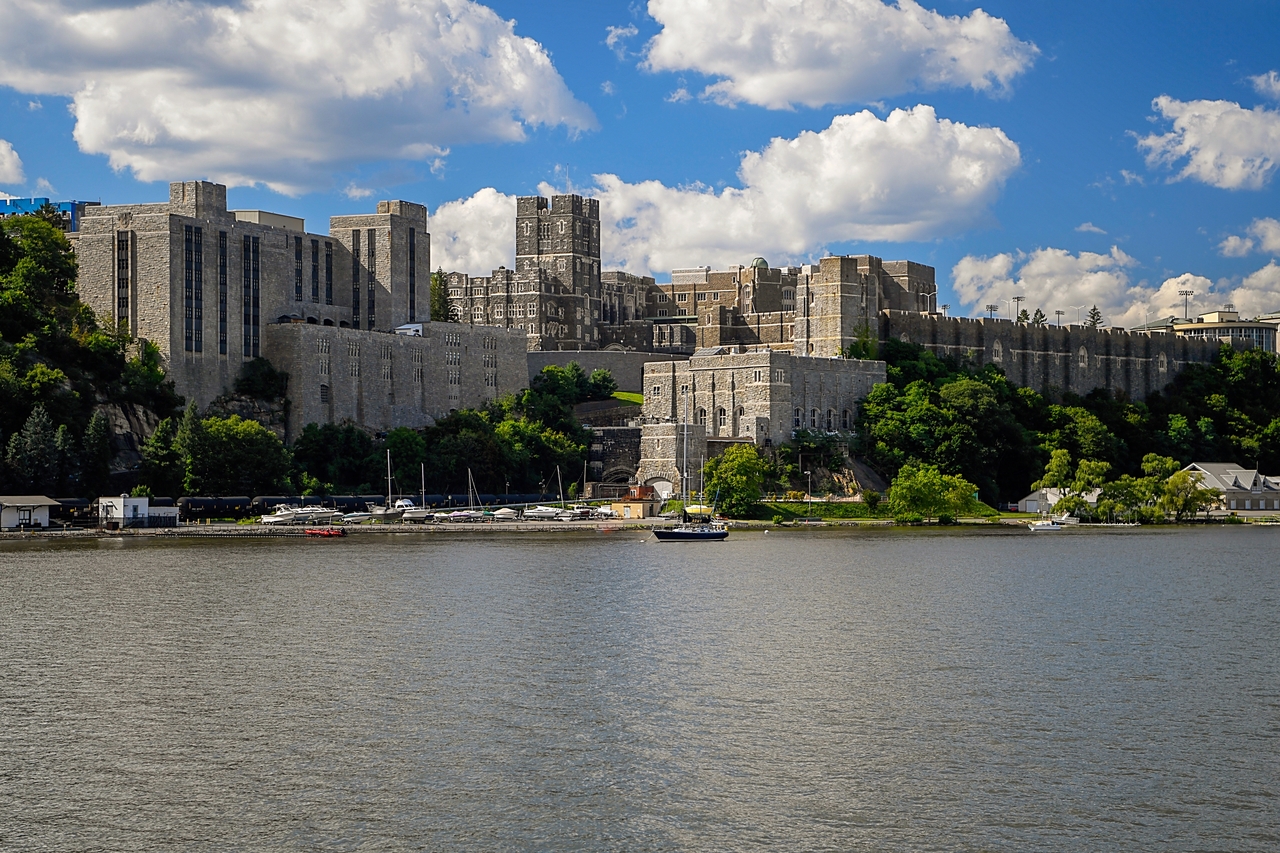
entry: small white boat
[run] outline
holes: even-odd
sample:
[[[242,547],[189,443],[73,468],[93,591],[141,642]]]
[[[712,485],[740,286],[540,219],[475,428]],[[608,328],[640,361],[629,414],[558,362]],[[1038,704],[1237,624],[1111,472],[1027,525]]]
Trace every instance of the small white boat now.
[[[519,513],[515,510],[508,507],[504,507],[497,510],[493,513],[494,520],[499,521],[515,521],[519,519]]]
[[[523,514],[525,519],[530,520],[556,520],[564,510],[558,508],[539,505],[530,509],[526,509]]]
[[[1036,532],[1059,531],[1064,528],[1054,520],[1042,520],[1033,522],[1027,528],[1031,531]]]
[[[260,523],[267,525],[274,525],[306,523],[306,517],[297,507],[282,505],[277,507],[271,514],[261,516]]]
[[[350,524],[358,524],[370,520],[374,515],[370,512],[356,512],[348,513],[342,516],[342,522]]]

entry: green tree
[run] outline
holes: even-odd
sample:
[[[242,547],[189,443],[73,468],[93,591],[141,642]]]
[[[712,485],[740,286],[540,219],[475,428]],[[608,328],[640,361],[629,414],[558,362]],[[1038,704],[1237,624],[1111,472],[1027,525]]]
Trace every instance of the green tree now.
[[[384,458],[378,458],[373,440],[369,434],[352,424],[310,424],[305,426],[292,448],[296,469],[319,482],[331,484],[333,488],[346,492],[365,492],[383,478]]]
[[[976,509],[975,494],[978,488],[961,477],[944,474],[934,465],[909,463],[902,467],[890,485],[889,496],[890,509],[895,518],[904,519],[913,517],[928,520],[943,516],[957,517]]]
[[[752,444],[737,443],[731,445],[718,457],[708,460],[703,469],[706,481],[705,492],[713,496],[717,503],[717,508],[727,516],[735,518],[746,517],[760,500],[761,489],[765,481],[768,465]]]
[[[608,399],[618,390],[618,386],[610,371],[606,369],[598,369],[591,372],[588,382],[588,390],[587,399],[594,400],[601,400]]]
[[[1188,516],[1194,517],[1199,511],[1210,509],[1221,497],[1220,491],[1202,486],[1203,476],[1200,472],[1182,470],[1171,475],[1164,485],[1157,508],[1166,514],[1173,513],[1176,522],[1181,522]]]
[[[447,282],[441,267],[431,275],[430,284],[430,320],[434,322],[456,322],[455,318],[450,315]]]
[[[1038,327],[1045,327],[1047,324],[1047,317],[1040,308],[1037,308],[1030,320],[1030,325]]]
[[[247,495],[276,494],[290,489],[288,477],[291,465],[289,453],[277,436],[259,423],[233,415],[228,418],[211,417],[201,420],[199,429],[189,430],[183,442],[186,467],[185,485],[190,495]]]
[[[282,399],[287,395],[288,373],[276,370],[269,360],[258,357],[244,364],[235,383],[235,390],[237,394],[264,400]]]
[[[1088,328],[1099,329],[1104,325],[1104,320],[1103,316],[1095,303],[1089,310],[1085,324]]]
[[[20,431],[11,436],[7,446],[6,460],[15,479],[22,489],[40,493],[48,493],[56,490],[60,467],[56,430],[44,406],[36,405]]]
[[[426,459],[426,445],[422,435],[418,431],[404,427],[399,427],[388,433],[383,449],[390,452],[395,480],[401,493],[410,493],[418,490],[422,477],[423,465]]]
[[[1030,315],[1026,309],[1021,309],[1017,315],[1016,322],[1022,324],[1026,324],[1030,323],[1031,319]]]
[[[81,465],[84,491],[91,496],[100,496],[107,495],[110,488],[110,465],[112,457],[111,443],[112,433],[109,421],[101,411],[95,411],[91,418],[83,436],[82,461]]]
[[[149,490],[152,495],[165,496],[176,498],[182,495],[185,465],[182,453],[176,442],[178,425],[174,418],[165,418],[159,422],[155,431],[144,442],[142,448],[142,460],[139,473],[140,484]]]

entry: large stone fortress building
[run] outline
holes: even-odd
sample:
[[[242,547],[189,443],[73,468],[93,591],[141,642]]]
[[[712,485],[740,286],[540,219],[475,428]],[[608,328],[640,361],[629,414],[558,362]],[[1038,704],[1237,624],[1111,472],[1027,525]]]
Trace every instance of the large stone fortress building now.
[[[373,214],[331,217],[327,235],[307,232],[301,219],[260,211],[228,211],[225,186],[204,182],[171,183],[168,202],[87,207],[73,239],[80,264],[79,293],[97,312],[125,325],[132,335],[156,344],[178,392],[202,406],[231,389],[245,362],[263,356],[290,375],[291,433],[308,420],[348,420],[375,428],[425,425],[454,408],[475,405],[526,385],[525,338],[492,328],[423,323],[429,319],[430,243],[424,206],[402,201],[381,201]],[[414,338],[388,334],[410,323]]]

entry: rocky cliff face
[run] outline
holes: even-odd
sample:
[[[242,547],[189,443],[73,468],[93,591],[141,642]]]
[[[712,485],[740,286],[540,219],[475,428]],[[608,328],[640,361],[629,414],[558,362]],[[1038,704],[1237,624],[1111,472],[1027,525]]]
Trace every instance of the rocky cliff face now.
[[[142,444],[155,431],[160,419],[149,409],[133,403],[99,403],[95,408],[107,418],[111,429],[111,447],[113,455],[111,466],[112,475],[136,471],[142,459]]]
[[[239,394],[222,395],[211,402],[203,416],[226,418],[237,415],[243,419],[256,421],[271,431],[283,442],[286,438],[286,428],[288,419],[289,405],[287,398],[281,398],[266,400]]]

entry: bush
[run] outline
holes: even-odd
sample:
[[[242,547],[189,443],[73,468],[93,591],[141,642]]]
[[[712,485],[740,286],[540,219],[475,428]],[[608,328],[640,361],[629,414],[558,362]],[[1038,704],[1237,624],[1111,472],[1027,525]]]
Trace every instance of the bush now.
[[[265,358],[255,358],[244,365],[235,383],[235,393],[257,399],[270,400],[282,398],[287,394],[288,374],[275,369],[273,365]]]
[[[775,525],[778,526],[784,525],[785,519],[781,514],[776,514],[772,516],[771,522]]]
[[[905,512],[894,517],[895,522],[899,524],[914,525],[923,523],[924,518],[918,513]]]

